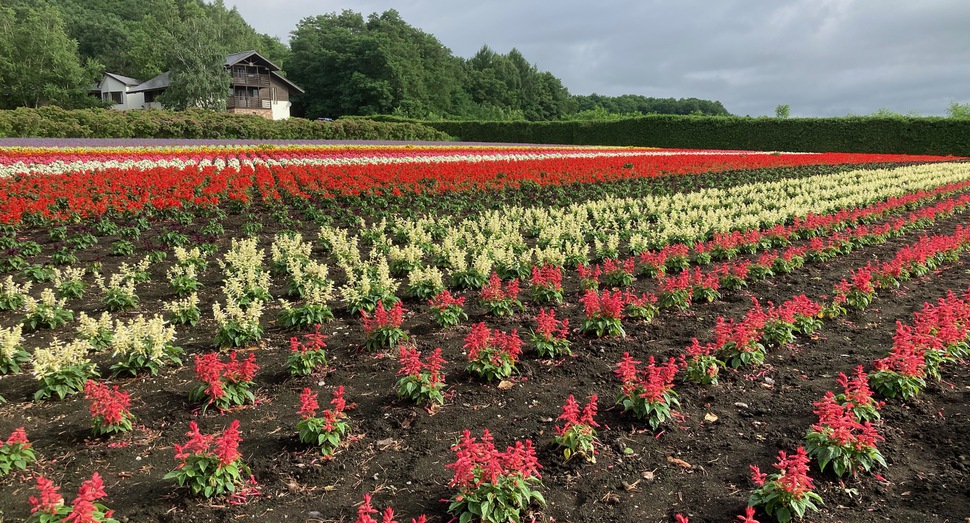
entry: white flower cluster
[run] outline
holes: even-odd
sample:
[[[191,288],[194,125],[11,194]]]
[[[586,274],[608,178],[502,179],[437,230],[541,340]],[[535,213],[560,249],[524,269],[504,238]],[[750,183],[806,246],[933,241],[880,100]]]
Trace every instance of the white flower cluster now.
[[[233,301],[228,301],[224,309],[218,303],[214,303],[212,307],[214,320],[220,328],[235,325],[245,328],[258,326],[263,312],[264,303],[256,299],[244,309]]]
[[[44,288],[41,292],[39,301],[31,296],[25,296],[24,308],[29,316],[38,313],[45,314],[57,309],[63,309],[66,304],[66,299],[58,299],[51,288]]]
[[[71,267],[67,267],[63,269],[57,268],[52,269],[54,278],[53,281],[55,287],[59,288],[66,282],[78,282],[82,281],[86,270],[79,268]]]
[[[0,328],[0,356],[7,360],[12,360],[18,351],[21,350],[21,345],[23,341],[21,324],[8,328]]]
[[[199,302],[198,294],[194,292],[182,299],[177,299],[166,303],[165,308],[169,311],[176,315],[179,315],[198,308]]]
[[[171,346],[176,334],[175,328],[167,325],[164,319],[157,315],[150,319],[146,319],[140,314],[127,322],[120,321],[116,322],[115,332],[111,342],[112,356],[128,357],[130,355],[140,355],[153,361],[161,361],[165,354],[167,348]]]
[[[304,242],[301,232],[292,234],[277,234],[271,246],[271,258],[274,266],[285,267],[293,261],[302,263],[309,260],[312,250],[312,245],[308,242]]]
[[[79,315],[76,330],[77,336],[87,339],[93,338],[104,332],[113,330],[113,320],[111,316],[108,312],[104,312],[96,319],[89,316],[82,311]]]
[[[176,246],[173,250],[177,265],[182,266],[187,266],[191,265],[200,270],[204,269],[207,263],[206,256],[197,246],[190,249],[186,249],[180,246]]]
[[[21,285],[19,285],[14,281],[12,276],[8,276],[3,282],[2,287],[0,287],[0,300],[5,301],[19,301],[19,299],[27,297],[32,286],[32,282],[28,281]]]
[[[32,371],[35,379],[42,380],[46,377],[58,374],[71,366],[89,367],[91,363],[87,355],[92,346],[84,340],[76,339],[64,344],[55,337],[50,346],[38,348],[34,351],[32,362]]]

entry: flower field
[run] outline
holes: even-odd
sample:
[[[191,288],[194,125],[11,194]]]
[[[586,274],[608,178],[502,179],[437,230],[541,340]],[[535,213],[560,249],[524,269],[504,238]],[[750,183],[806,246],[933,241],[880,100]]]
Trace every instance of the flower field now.
[[[0,148],[0,474],[0,512],[9,521],[460,521],[815,521],[963,521],[970,513],[970,263],[970,161],[952,157],[539,146],[227,144],[24,146]]]

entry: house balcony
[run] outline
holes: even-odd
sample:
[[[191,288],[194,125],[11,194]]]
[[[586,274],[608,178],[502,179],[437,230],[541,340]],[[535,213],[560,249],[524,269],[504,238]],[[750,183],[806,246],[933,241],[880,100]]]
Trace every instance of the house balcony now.
[[[263,109],[268,110],[272,109],[272,102],[270,98],[253,97],[243,96],[229,96],[227,103],[227,109]]]
[[[268,87],[270,84],[270,78],[269,74],[247,73],[233,73],[231,77],[232,84],[236,86],[247,86]]]

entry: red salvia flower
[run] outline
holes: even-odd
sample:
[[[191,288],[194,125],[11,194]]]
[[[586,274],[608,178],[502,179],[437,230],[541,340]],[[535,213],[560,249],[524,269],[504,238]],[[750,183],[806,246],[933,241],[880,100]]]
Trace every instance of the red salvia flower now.
[[[239,420],[234,420],[223,432],[221,435],[215,438],[214,443],[215,448],[214,453],[219,460],[221,465],[224,466],[231,464],[241,457],[238,448],[241,438],[238,428],[239,424]]]
[[[317,393],[312,392],[311,388],[304,388],[300,396],[301,406],[300,410],[298,412],[301,416],[302,419],[307,419],[315,417],[319,405],[317,401]]]
[[[38,476],[36,480],[36,487],[39,492],[39,496],[30,496],[28,500],[31,505],[31,514],[38,512],[49,514],[56,514],[59,507],[63,506],[64,500],[62,496],[58,493],[59,488],[50,480],[42,476]]]
[[[19,444],[24,446],[22,448],[30,448],[30,443],[26,435],[25,428],[23,427],[19,427],[13,431],[6,441],[4,445],[12,445]]]
[[[92,416],[99,416],[103,419],[104,425],[117,425],[129,414],[130,398],[129,393],[120,391],[118,386],[111,387],[89,379],[85,384],[84,391],[86,398],[90,403],[89,409]]]

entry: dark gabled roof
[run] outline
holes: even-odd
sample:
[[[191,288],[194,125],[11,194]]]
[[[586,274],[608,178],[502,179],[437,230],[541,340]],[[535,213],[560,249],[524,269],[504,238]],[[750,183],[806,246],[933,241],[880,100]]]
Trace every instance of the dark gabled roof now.
[[[265,65],[272,71],[276,71],[280,70],[280,67],[270,61],[254,50],[249,50],[232,54],[228,56],[224,64],[227,68],[245,60],[254,61],[250,59],[255,56],[261,62]]]
[[[271,71],[270,74],[272,77],[277,79],[281,81],[288,86],[294,90],[298,91],[300,93],[306,92],[301,88],[283,76],[274,71]]]
[[[225,66],[229,67],[254,56],[267,65],[270,69],[270,75],[294,90],[303,94],[304,90],[277,72],[280,68],[253,50],[233,54],[228,56],[225,62]],[[134,93],[155,90],[161,90],[169,87],[169,73],[165,72],[145,82],[139,84],[127,92]]]
[[[169,85],[169,73],[165,72],[129,90],[128,93],[134,93],[155,90],[159,90],[167,88]]]
[[[105,72],[105,76],[109,76],[121,82],[127,86],[136,86],[143,83],[143,80],[136,79],[118,74]]]

